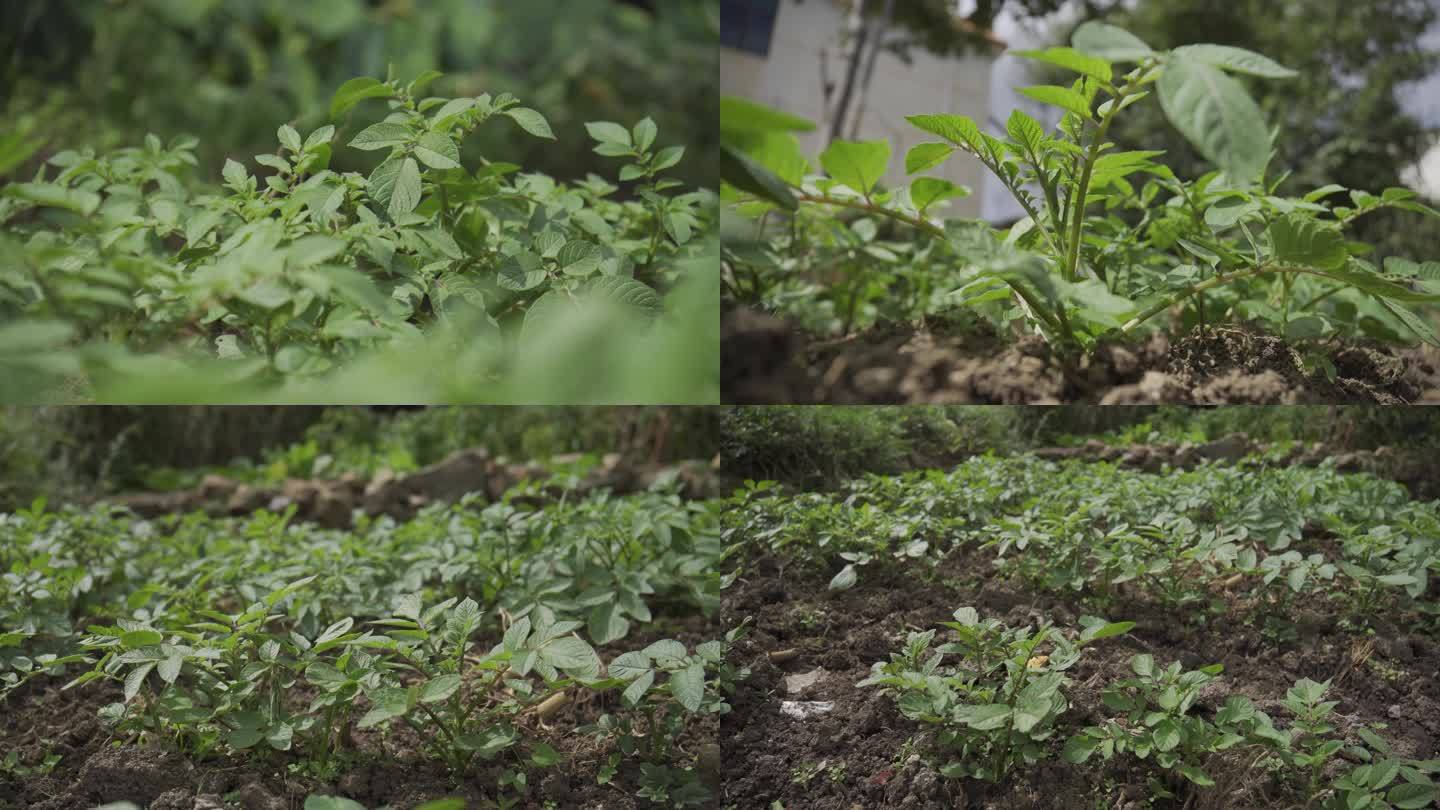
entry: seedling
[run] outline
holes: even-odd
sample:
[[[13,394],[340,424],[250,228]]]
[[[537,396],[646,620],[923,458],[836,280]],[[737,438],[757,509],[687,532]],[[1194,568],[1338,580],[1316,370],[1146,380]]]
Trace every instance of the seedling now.
[[[895,696],[900,711],[911,719],[939,726],[939,743],[959,757],[940,768],[947,777],[971,777],[994,782],[1003,781],[1016,766],[1034,764],[1046,756],[1046,741],[1055,734],[1057,717],[1070,706],[1063,690],[1069,683],[1064,673],[1079,660],[1081,646],[1127,633],[1134,622],[1108,623],[1098,619],[1089,620],[1074,642],[1045,622],[1035,628],[1010,629],[996,619],[981,620],[975,608],[964,607],[954,612],[955,621],[941,624],[955,632],[957,640],[932,649],[935,630],[908,634],[904,651],[872,666],[872,675],[856,686],[878,686]],[[959,656],[954,664],[944,665],[946,655]]]

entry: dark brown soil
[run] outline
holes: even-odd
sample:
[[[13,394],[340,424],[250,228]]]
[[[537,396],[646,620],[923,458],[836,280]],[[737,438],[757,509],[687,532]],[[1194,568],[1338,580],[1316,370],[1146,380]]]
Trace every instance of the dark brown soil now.
[[[1440,403],[1440,351],[1431,347],[1401,348],[1357,343],[1328,345],[1323,351],[1337,371],[1333,380],[1318,370],[1306,371],[1300,354],[1280,338],[1232,327],[1199,330],[1173,344],[1161,334],[1137,344],[1109,344],[1067,371],[1038,336],[1016,342],[972,334],[958,335],[887,325],[841,340],[815,340],[768,316],[744,309],[726,313],[722,329],[722,382],[725,402],[736,404],[801,403],[858,404],[934,403],[965,404],[1045,404],[1085,402],[1109,405],[1173,403],[1214,404],[1290,404],[1313,403],[1397,404]]]
[[[1129,808],[1174,806],[1161,800],[1149,806],[1151,772],[1141,765],[1106,764],[1097,759],[1071,767],[1057,756],[1065,734],[1051,741],[1052,757],[1000,786],[940,777],[921,725],[905,719],[877,689],[853,686],[900,646],[907,631],[933,628],[966,604],[1015,626],[1046,618],[1063,626],[1077,627],[1078,608],[1065,600],[1023,592],[993,576],[988,553],[955,554],[933,569],[923,563],[866,566],[856,587],[836,594],[826,589],[831,572],[788,570],[770,557],[750,562],[745,575],[725,593],[723,615],[731,623],[751,617],[755,627],[741,653],[755,673],[734,698],[735,711],[721,720],[721,743],[725,769],[723,806],[760,809],[780,800],[785,808]],[[1189,669],[1222,662],[1225,675],[1198,700],[1199,711],[1214,712],[1229,690],[1245,694],[1283,726],[1291,719],[1278,702],[1297,679],[1336,680],[1329,697],[1337,699],[1336,726],[1343,731],[1358,723],[1385,723],[1397,756],[1432,758],[1440,748],[1440,640],[1396,629],[1373,640],[1340,632],[1334,621],[1312,614],[1300,621],[1300,641],[1280,647],[1243,622],[1225,617],[1197,625],[1150,607],[1136,606],[1108,617],[1139,622],[1130,635],[1092,645],[1072,671],[1071,708],[1061,719],[1072,730],[1109,716],[1099,702],[1104,684],[1128,676],[1131,656],[1148,651],[1162,664],[1176,659]],[[1284,807],[1295,796],[1291,787],[1234,761],[1209,762],[1206,769],[1221,785],[1207,793],[1210,808]],[[800,720],[780,713],[781,700],[833,701],[832,712]],[[819,681],[788,693],[785,677],[820,672]],[[768,654],[791,649],[799,654],[777,666]]]
[[[428,757],[419,734],[397,722],[387,731],[354,731],[353,738],[358,749],[334,781],[324,781],[289,770],[303,759],[293,751],[243,760],[222,756],[197,762],[172,751],[126,744],[112,736],[95,715],[101,706],[122,699],[118,685],[99,682],[62,692],[63,679],[33,683],[11,696],[0,715],[0,759],[12,749],[20,751],[20,765],[35,765],[52,753],[62,755],[58,766],[48,775],[17,776],[0,771],[0,809],[77,810],[112,801],[130,801],[153,810],[213,810],[236,807],[246,810],[299,810],[310,793],[349,797],[370,808],[386,805],[401,810],[444,797],[462,797],[468,809],[497,807],[497,778],[505,762],[477,762],[465,773],[454,778],[440,762]],[[636,797],[638,769],[633,761],[622,763],[620,772],[610,784],[597,784],[598,768],[614,749],[611,743],[575,733],[577,728],[618,707],[613,693],[604,699],[573,702],[545,723],[526,717],[521,730],[526,740],[546,741],[562,755],[559,764],[543,769],[519,762],[531,779],[521,808],[573,807],[639,810],[658,806]],[[600,653],[605,660],[662,638],[676,638],[689,645],[716,637],[715,623],[694,617],[665,621],[667,633],[655,625]],[[713,717],[694,722],[679,743],[685,755],[698,756],[706,746],[714,746],[718,727]]]

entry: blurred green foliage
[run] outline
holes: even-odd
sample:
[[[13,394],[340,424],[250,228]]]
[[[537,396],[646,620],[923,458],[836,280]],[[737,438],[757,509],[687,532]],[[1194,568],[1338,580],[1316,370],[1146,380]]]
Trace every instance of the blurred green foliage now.
[[[669,461],[713,457],[718,451],[719,409],[674,407],[330,407],[103,406],[99,407],[0,407],[0,510],[19,507],[44,494],[56,503],[121,490],[191,487],[207,472],[220,472],[251,483],[275,485],[290,477],[335,477],[348,471],[370,477],[383,466],[404,473],[438,461],[457,450],[476,447],[517,460],[544,460],[561,453],[603,454],[615,451],[639,460]]]
[[[287,122],[306,132],[326,123],[328,102],[338,85],[354,76],[413,76],[435,68],[449,74],[432,88],[439,95],[461,96],[510,92],[543,109],[557,133],[577,133],[584,121],[654,118],[662,130],[690,147],[683,179],[691,185],[710,186],[717,173],[718,135],[713,124],[718,90],[719,0],[665,0],[661,2],[530,0],[131,0],[11,0],[0,33],[0,78],[9,93],[3,111],[11,122],[43,110],[43,125],[29,132],[40,157],[83,145],[106,149],[139,142],[147,132],[195,135],[204,145],[199,165],[219,168],[227,157],[269,151],[276,126]],[[599,164],[582,138],[571,135],[570,143],[540,144],[509,131],[477,138],[470,149],[563,179],[579,179]],[[383,104],[354,113],[340,133],[342,140],[383,115]],[[0,141],[0,174],[5,172],[6,142]],[[336,165],[338,171],[359,170],[359,166]]]

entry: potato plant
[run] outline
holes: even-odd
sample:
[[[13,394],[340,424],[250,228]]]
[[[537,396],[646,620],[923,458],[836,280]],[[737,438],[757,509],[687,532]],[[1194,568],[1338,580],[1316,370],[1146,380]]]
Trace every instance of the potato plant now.
[[[667,174],[684,159],[684,146],[665,144],[653,121],[588,123],[593,152],[614,161],[615,175],[564,183],[491,155],[461,163],[465,137],[482,127],[509,126],[561,148],[580,148],[573,134],[560,141],[543,116],[507,93],[452,99],[424,95],[433,71],[410,82],[357,78],[338,89],[329,111],[334,124],[304,133],[282,124],[275,152],[224,162],[222,189],[195,184],[196,139],[148,137],[144,146],[101,155],[86,149],[53,154],[32,178],[0,189],[0,370],[13,381],[0,391],[5,399],[30,399],[75,377],[104,392],[133,380],[174,378],[179,373],[165,356],[206,371],[213,383],[250,396],[270,396],[302,382],[327,379],[369,357],[410,354],[413,363],[440,351],[464,361],[456,370],[475,399],[485,384],[541,372],[543,352],[574,352],[576,323],[595,323],[611,343],[644,347],[676,329],[674,309],[705,287],[705,257],[713,249],[714,193],[684,188]],[[380,162],[367,174],[330,170],[332,152],[341,148],[375,153]],[[352,107],[376,99],[390,108],[385,119],[354,132],[348,124]]]
[[[699,777],[694,725],[728,710],[726,696],[747,673],[728,654],[743,629],[687,645],[674,640],[636,641],[675,617],[714,616],[718,606],[718,504],[683,500],[666,486],[637,494],[538,497],[532,482],[485,506],[468,497],[455,505],[430,505],[409,521],[360,518],[354,530],[328,530],[294,520],[294,511],[235,519],[192,514],[143,521],[112,507],[52,510],[43,502],[0,518],[0,574],[7,586],[0,600],[0,702],[45,678],[74,690],[112,689],[99,718],[119,742],[163,747],[202,762],[221,755],[286,767],[296,774],[331,781],[351,769],[368,767],[357,736],[415,733],[425,758],[442,764],[458,783],[491,773],[493,791],[513,807],[529,796],[540,772],[566,759],[536,727],[536,718],[564,725],[571,705],[589,714],[574,721],[603,761],[595,778],[603,784],[629,785],[645,799],[673,806],[699,806],[713,800],[713,784]]]
[[[935,139],[914,147],[904,157],[910,183],[890,188],[881,183],[892,156],[887,141],[833,141],[814,166],[791,134],[810,123],[737,98],[721,103],[727,209],[724,281],[728,298],[790,313],[815,331],[845,333],[873,321],[955,317],[1023,328],[1040,334],[1061,358],[1167,325],[1159,316],[1174,314],[1180,327],[1250,323],[1307,347],[1340,337],[1440,344],[1431,319],[1440,295],[1440,264],[1398,257],[1370,258],[1371,246],[1355,241],[1347,229],[1360,218],[1389,207],[1432,218],[1440,215],[1402,187],[1375,192],[1336,186],[1290,191],[1285,176],[1266,172],[1273,148],[1270,127],[1237,75],[1284,82],[1298,74],[1262,55],[1231,46],[1200,44],[1159,52],[1117,27],[1090,21],[1075,30],[1072,45],[1019,54],[1066,75],[1064,83],[1023,88],[1022,93],[1064,113],[1053,130],[1017,109],[997,137],[962,115],[916,113],[906,120]],[[1217,170],[1195,179],[1176,177],[1157,150],[1120,151],[1106,138],[1115,120],[1154,94],[1171,122]],[[939,218],[937,210],[970,190],[926,174],[959,152],[976,159],[1009,191],[1026,215],[1010,228],[996,229],[983,222]]]
[[[1207,466],[1160,476],[1083,462],[1052,463],[1019,457],[971,460],[950,471],[862,477],[833,493],[792,493],[758,484],[736,493],[726,514],[724,536],[732,550],[784,555],[795,564],[825,571],[836,591],[864,582],[866,566],[913,560],[938,565],[950,554],[980,549],[992,557],[994,572],[1034,591],[1072,596],[1100,615],[1140,600],[1190,623],[1228,609],[1224,593],[1241,598],[1240,612],[1273,635],[1294,640],[1293,620],[1309,599],[1336,598],[1338,611],[1349,625],[1368,626],[1415,611],[1434,613],[1425,596],[1440,568],[1440,512],[1433,503],[1411,501],[1400,486],[1363,475],[1342,475],[1329,468],[1246,468]],[[1328,544],[1306,539],[1301,529],[1312,519],[1323,523]]]

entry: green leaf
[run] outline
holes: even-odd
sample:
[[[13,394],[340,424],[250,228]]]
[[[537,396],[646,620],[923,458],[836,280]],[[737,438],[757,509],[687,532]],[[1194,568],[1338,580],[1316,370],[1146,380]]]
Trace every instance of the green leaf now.
[[[1140,62],[1154,55],[1153,50],[1142,40],[1125,30],[1116,26],[1095,21],[1089,21],[1079,26],[1072,35],[1072,45],[1078,51],[1114,62]]]
[[[698,712],[703,702],[704,688],[704,666],[699,662],[693,662],[685,668],[672,673],[669,682],[670,691],[679,703],[689,712]]]
[[[404,716],[409,710],[409,693],[406,689],[394,687],[388,687],[380,690],[370,696],[373,707],[359,720],[358,727],[362,729],[371,727],[392,719]]]
[[[1416,810],[1430,806],[1440,798],[1440,792],[1433,784],[1411,783],[1405,783],[1396,786],[1389,791],[1386,796],[1391,805],[1402,810]]]
[[[318,795],[309,795],[305,801],[303,810],[366,810],[364,805],[347,798]]]
[[[1087,643],[1127,634],[1137,623],[1128,621],[1093,625],[1085,629],[1080,636],[1082,641]]]
[[[544,281],[546,274],[541,258],[535,252],[523,251],[515,255],[507,257],[500,266],[497,282],[503,288],[519,292],[534,288]]]
[[[922,143],[910,149],[907,153],[905,160],[906,173],[914,174],[944,163],[954,152],[954,147],[946,144],[936,143]]]
[[[611,601],[593,608],[589,617],[588,628],[591,639],[595,644],[605,645],[622,638],[628,633],[629,623],[624,617],[620,607],[616,602]]]
[[[1180,773],[1195,784],[1204,787],[1214,786],[1215,782],[1198,767],[1187,765],[1182,765],[1179,769]]]
[[[1127,151],[1104,154],[1097,159],[1092,170],[1091,185],[1092,190],[1102,189],[1111,183],[1136,172],[1150,169],[1156,166],[1150,159],[1164,154],[1164,151]]]
[[[857,580],[857,573],[854,564],[847,564],[842,570],[835,575],[830,582],[828,588],[833,591],[841,591],[846,590],[854,586]]]
[[[631,706],[638,705],[640,701],[653,684],[655,679],[655,671],[647,669],[631,682],[622,693],[622,699],[626,704]]]
[[[1080,764],[1086,761],[1093,753],[1101,741],[1086,734],[1077,734],[1067,740],[1062,751],[1062,758],[1072,764]]]
[[[405,158],[398,173],[387,210],[392,220],[396,219],[414,210],[421,198],[421,177],[417,162],[412,158]]]
[[[1337,269],[1344,266],[1348,258],[1344,236],[1339,229],[1302,214],[1289,214],[1273,221],[1266,231],[1270,238],[1274,260],[1280,263],[1324,269]]]
[[[162,642],[164,637],[160,632],[152,630],[136,630],[126,632],[121,635],[121,645],[126,649],[136,649],[141,647],[158,645]]]
[[[1144,678],[1154,674],[1154,660],[1152,655],[1148,654],[1138,654],[1132,658],[1131,666],[1133,671]]]
[[[440,675],[426,681],[420,692],[419,700],[423,703],[434,703],[446,700],[458,691],[461,685],[461,678],[459,674],[450,673]]]
[[[1286,79],[1298,77],[1298,73],[1277,63],[1265,56],[1238,47],[1210,44],[1197,44],[1179,47],[1173,51],[1172,56],[1192,60],[1225,70],[1271,79]]]
[[[956,715],[959,720],[972,728],[981,731],[995,730],[1004,727],[1011,717],[1011,708],[1002,704],[987,704],[962,707],[956,711]]]
[[[664,148],[657,152],[652,163],[652,170],[658,172],[671,168],[679,163],[683,157],[685,148],[677,145]]]
[[[582,240],[569,240],[561,249],[557,255],[556,260],[562,271],[572,275],[589,275],[597,269],[603,257],[599,248],[593,243]]]
[[[280,144],[292,152],[299,152],[303,149],[303,144],[297,131],[290,124],[285,124],[280,127],[277,132],[277,138]]]
[[[330,119],[336,119],[361,101],[370,98],[389,97],[394,93],[388,86],[373,78],[367,77],[361,77],[346,82],[340,87],[332,98],[330,109]]]
[[[628,148],[632,147],[631,133],[626,128],[616,123],[604,121],[598,122],[588,122],[584,125],[591,137],[600,143],[612,143]]]
[[[836,140],[820,156],[821,164],[833,179],[867,196],[879,182],[887,168],[891,152],[889,142],[882,140],[856,142]]]
[[[50,320],[28,320],[0,326],[0,355],[22,355],[27,353],[48,351],[59,347],[75,335],[75,327],[62,321]]]
[[[389,148],[407,143],[414,137],[411,131],[402,124],[386,122],[381,122],[370,126],[358,133],[349,143],[351,147],[367,151]]]
[[[1170,121],[1204,157],[1221,168],[1236,182],[1250,182],[1259,177],[1268,163],[1271,144],[1270,133],[1259,108],[1242,85],[1213,66],[1181,56],[1172,56],[1159,82],[1161,105]]]
[[[1044,127],[1019,108],[1012,112],[1007,124],[1007,133],[1018,143],[1024,147],[1027,156],[1033,158],[1040,158],[1043,154],[1043,147],[1046,139]]]
[[[1043,50],[1016,51],[1015,55],[1053,65],[1094,78],[1103,83],[1110,83],[1112,76],[1111,64],[1104,59],[1093,55],[1089,55],[1073,48],[1065,47],[1053,47]]]
[[[1041,102],[1064,109],[1088,120],[1093,120],[1093,115],[1089,104],[1081,94],[1068,88],[1050,85],[1038,85],[1019,89],[1021,94]]]
[[[389,206],[405,158],[398,153],[393,155],[376,167],[368,179],[368,188],[371,199],[383,206]]]
[[[1164,752],[1172,750],[1179,745],[1181,738],[1180,730],[1171,719],[1167,718],[1160,721],[1153,729],[1153,738],[1156,750]]]
[[[604,276],[591,281],[586,291],[609,301],[653,315],[658,314],[663,310],[664,305],[656,291],[648,285],[634,279],[617,276]]]
[[[636,124],[632,131],[632,138],[638,152],[647,152],[653,144],[658,133],[658,129],[653,119],[646,117]]]
[[[42,206],[61,208],[83,216],[88,216],[95,212],[103,201],[99,194],[85,190],[68,188],[48,183],[18,183],[5,187],[5,194]]]
[[[720,100],[719,117],[721,133],[733,135],[737,133],[811,131],[815,129],[815,124],[807,120],[755,102],[732,96],[722,96]]]
[[[911,200],[919,211],[924,212],[928,207],[941,200],[967,197],[972,193],[969,188],[944,179],[927,177],[922,177],[913,181],[910,190]]]
[[[1423,341],[1433,346],[1440,347],[1440,335],[1425,317],[1411,311],[1402,304],[1390,302],[1381,298],[1379,304],[1401,321]]]
[[[451,138],[442,134],[432,132],[421,136],[416,146],[415,155],[421,161],[431,168],[444,170],[461,168],[459,148]]]
[[[523,107],[517,107],[506,110],[504,114],[510,117],[524,130],[530,134],[542,138],[552,140],[556,139],[547,121],[542,114],[535,110]]]
[[[776,204],[787,210],[798,210],[799,204],[787,185],[777,176],[744,154],[722,143],[721,150],[721,179],[725,182],[739,190]]]
[[[123,694],[126,703],[134,699],[143,685],[146,677],[156,667],[156,662],[144,662],[133,669],[125,676]]]
[[[918,128],[942,138],[958,146],[966,147],[974,151],[982,151],[984,147],[984,140],[979,129],[973,120],[963,115],[907,115],[907,121]]]

